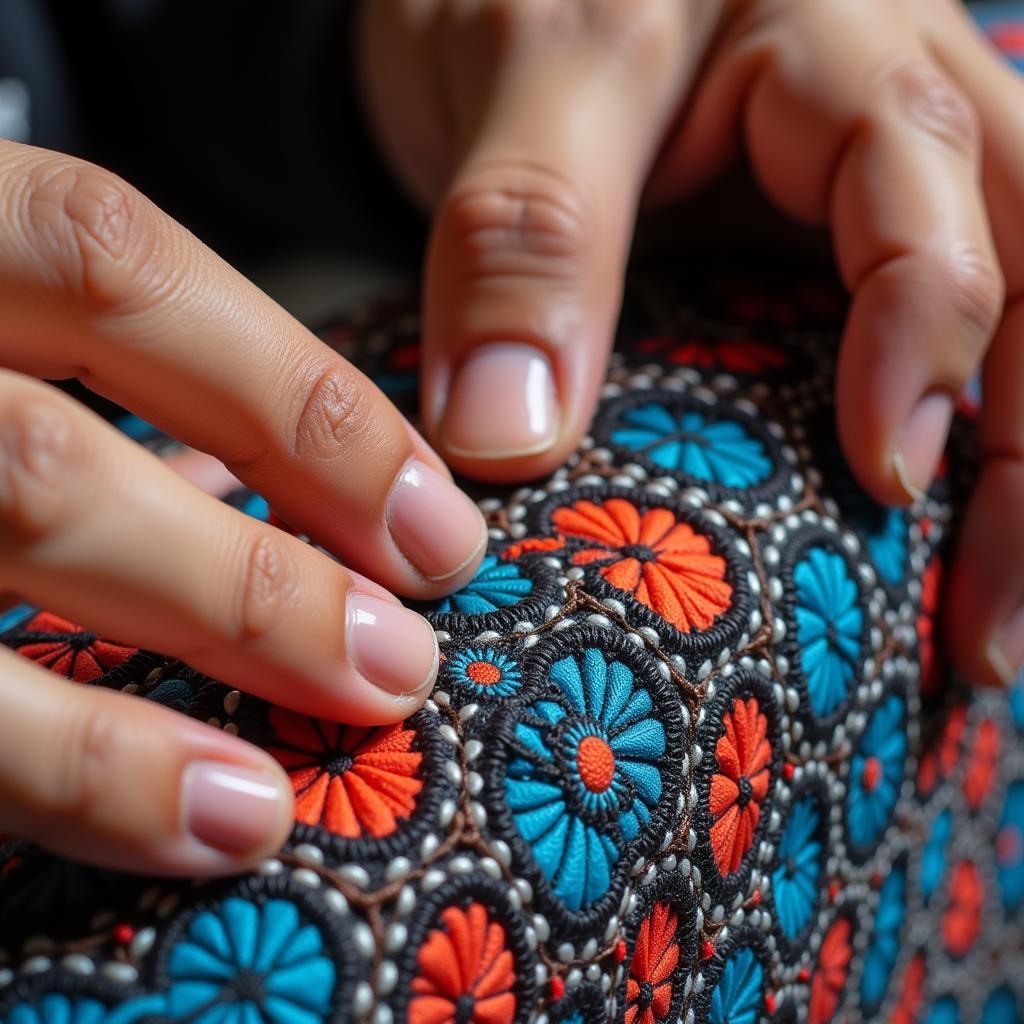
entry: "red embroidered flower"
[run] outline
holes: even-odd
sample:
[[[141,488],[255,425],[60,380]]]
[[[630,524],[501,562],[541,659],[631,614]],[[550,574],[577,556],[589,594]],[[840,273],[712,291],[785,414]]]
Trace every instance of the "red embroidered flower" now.
[[[679,917],[668,904],[658,902],[640,925],[627,981],[625,1024],[654,1024],[665,1019],[669,1011],[673,992],[673,975],[679,962],[680,952],[677,936]]]
[[[916,624],[919,642],[919,652],[922,692],[927,695],[934,694],[938,687],[941,676],[941,661],[936,648],[935,624],[940,601],[943,566],[942,561],[935,556],[929,563],[922,576],[922,592],[920,609]]]
[[[950,905],[943,917],[942,932],[946,948],[953,957],[961,958],[973,947],[980,930],[984,891],[980,874],[974,862],[964,860],[958,863],[953,870],[950,881]]]
[[[950,711],[943,729],[937,750],[927,750],[922,754],[918,771],[918,787],[922,795],[926,796],[933,792],[939,781],[947,779],[952,773],[960,759],[967,725],[967,709],[965,705],[958,705]]]
[[[512,953],[505,947],[505,931],[501,924],[490,920],[484,905],[473,901],[465,910],[454,907],[447,908],[440,914],[444,927],[432,930],[417,953],[418,974],[412,981],[413,996],[408,1009],[408,1021],[412,1024],[511,1024],[516,1014],[516,1000],[513,990],[516,979]]]
[[[18,629],[25,636],[22,642],[13,647],[18,653],[69,679],[81,682],[91,682],[124,663],[138,653],[138,648],[124,646],[100,639],[94,633],[49,612],[40,612]]]
[[[574,565],[599,564],[601,576],[613,586],[629,593],[683,632],[708,628],[729,606],[733,587],[725,581],[726,563],[722,557],[712,554],[709,539],[677,519],[669,509],[655,508],[642,513],[630,502],[620,498],[611,498],[600,504],[584,500],[556,510],[553,516],[554,527],[564,536],[592,542],[594,546],[574,553]]]
[[[423,754],[412,749],[415,732],[401,724],[377,728],[343,726],[275,708],[269,717],[277,739],[268,751],[285,767],[291,779],[296,797],[296,821],[319,826],[349,839],[367,835],[378,838],[394,833],[400,821],[411,816],[424,783],[419,776]]]
[[[786,352],[771,345],[754,340],[734,339],[715,341],[700,339],[681,339],[670,336],[658,336],[643,339],[636,344],[637,351],[643,353],[665,353],[666,361],[672,364],[690,366],[705,370],[721,369],[736,373],[759,373],[771,369],[779,369],[789,364],[789,358]]]
[[[761,804],[768,793],[770,774],[771,748],[767,738],[768,723],[755,697],[745,701],[738,698],[724,718],[725,733],[717,742],[715,753],[719,771],[712,776],[710,791],[709,808],[713,821],[710,832],[713,853],[720,873],[724,875],[737,871],[746,852],[750,849],[761,814]]]
[[[996,723],[990,719],[984,719],[979,723],[971,749],[963,782],[963,790],[966,800],[972,811],[979,810],[990,790],[996,775],[1000,750],[1000,735]]]
[[[925,973],[925,960],[923,954],[918,953],[909,964],[904,977],[903,986],[896,1005],[891,1015],[890,1024],[915,1024],[922,998]]]
[[[850,920],[841,916],[829,929],[822,942],[818,965],[812,978],[809,1011],[809,1024],[828,1024],[832,1022],[847,980],[852,953]]]

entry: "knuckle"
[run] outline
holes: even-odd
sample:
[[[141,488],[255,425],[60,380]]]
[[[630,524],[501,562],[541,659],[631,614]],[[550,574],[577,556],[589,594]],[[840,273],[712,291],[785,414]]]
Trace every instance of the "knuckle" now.
[[[968,325],[979,350],[983,350],[994,333],[1002,316],[1005,291],[1004,278],[997,262],[991,254],[982,251],[974,244],[965,242],[948,246],[939,262],[937,278],[955,311]]]
[[[82,443],[67,411],[50,397],[36,394],[33,386],[28,392],[0,404],[0,522],[4,533],[21,540],[37,540],[53,531],[59,524],[66,508],[65,493],[69,476],[77,473],[81,462]]]
[[[31,168],[24,188],[23,221],[29,244],[50,273],[79,300],[104,309],[144,304],[149,293],[159,288],[158,263],[173,264],[156,258],[161,250],[159,234],[160,219],[155,209],[133,188],[113,173],[83,162],[46,161]]]
[[[55,810],[77,821],[91,821],[101,816],[101,809],[110,790],[111,780],[119,772],[117,763],[120,746],[115,719],[110,713],[105,701],[73,702],[58,749],[50,798]]]
[[[578,278],[588,244],[588,204],[579,189],[560,174],[537,166],[491,168],[450,195],[441,213],[438,230],[452,242],[448,249],[455,261],[455,273],[463,279],[474,280],[508,276],[565,279]]]
[[[894,95],[899,113],[916,128],[961,153],[972,155],[977,151],[980,137],[980,126],[977,112],[963,90],[937,68],[924,62],[912,62],[898,67],[891,73],[889,85]]]
[[[251,640],[267,635],[284,619],[296,591],[297,573],[293,559],[283,540],[269,531],[259,530],[249,544],[242,577],[238,619],[239,633],[243,639]]]
[[[335,462],[345,457],[347,449],[359,446],[379,447],[381,441],[372,401],[358,375],[342,366],[333,365],[319,371],[308,387],[293,432],[293,455],[300,460]]]

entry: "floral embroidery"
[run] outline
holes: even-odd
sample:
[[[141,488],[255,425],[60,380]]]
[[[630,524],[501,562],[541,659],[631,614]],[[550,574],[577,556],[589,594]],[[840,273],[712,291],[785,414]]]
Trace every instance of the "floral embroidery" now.
[[[137,648],[123,646],[98,638],[96,634],[51,613],[40,612],[19,628],[23,638],[14,644],[14,649],[20,654],[69,679],[81,682],[91,682],[113,669],[124,664],[138,652]]]
[[[929,749],[922,755],[918,773],[918,787],[922,795],[930,795],[940,781],[948,779],[956,767],[960,759],[967,727],[967,710],[965,705],[958,705],[949,712],[937,749]]]
[[[896,802],[902,782],[907,746],[904,701],[891,694],[875,711],[863,735],[851,762],[847,813],[850,836],[857,846],[867,848],[877,842],[885,829]]]
[[[832,1024],[847,980],[852,953],[851,936],[851,922],[845,917],[841,917],[831,925],[822,942],[817,967],[812,978],[808,1017],[810,1024]]]
[[[986,718],[981,721],[977,728],[968,760],[963,782],[963,791],[968,805],[975,813],[980,809],[993,784],[997,771],[1000,748],[1000,737],[998,727],[994,721]]]
[[[947,852],[952,833],[952,812],[947,808],[935,818],[928,838],[922,850],[919,885],[926,904],[929,902],[942,881],[947,867]]]
[[[57,993],[49,993],[34,1001],[18,1003],[2,1018],[2,1024],[108,1024],[108,1008],[102,1003],[90,997],[75,997]]]
[[[953,870],[950,882],[950,904],[943,917],[942,932],[946,948],[953,957],[962,959],[973,946],[980,930],[984,891],[980,874],[976,865],[971,861],[966,860],[958,863]]]
[[[664,358],[670,364],[688,366],[704,370],[722,369],[732,373],[761,373],[767,370],[785,368],[789,363],[789,357],[785,351],[763,342],[741,339],[731,339],[716,341],[697,339],[682,340],[671,336],[662,336],[642,339],[635,346],[638,352],[649,354],[665,353]]]
[[[904,513],[896,509],[886,508],[880,510],[877,516],[878,522],[867,532],[866,539],[867,548],[883,580],[894,587],[905,579],[908,550],[906,523]]]
[[[1017,1024],[1021,1019],[1021,1015],[1018,1005],[1017,997],[1009,986],[1001,986],[990,994],[983,1008],[979,1024]]]
[[[0,634],[1,634],[13,628],[32,616],[37,613],[37,609],[30,605],[26,604],[19,604],[0,612]]]
[[[729,607],[733,589],[725,579],[726,567],[725,559],[712,553],[709,538],[696,532],[666,508],[654,508],[642,513],[635,505],[621,498],[611,498],[599,504],[584,499],[555,511],[552,518],[555,526],[565,537],[588,541],[591,545],[573,554],[573,565],[598,565],[600,574],[610,585],[627,592],[683,632],[708,628]]]
[[[816,546],[796,567],[793,574],[796,591],[796,620],[799,655],[813,712],[820,717],[834,712],[845,699],[858,668],[862,641],[863,617],[857,586],[850,577],[845,560],[837,554]]]
[[[666,735],[647,690],[638,685],[630,668],[618,661],[607,662],[599,650],[588,647],[579,658],[566,657],[552,664],[548,677],[564,697],[567,706],[552,700],[539,700],[525,710],[515,728],[515,754],[508,762],[505,784],[507,801],[516,826],[559,899],[573,911],[597,901],[610,887],[612,869],[622,853],[621,845],[636,838],[660,802],[663,788],[660,760],[666,749]]]
[[[767,738],[768,722],[755,697],[744,700],[737,698],[724,718],[725,733],[718,740],[715,753],[718,769],[711,779],[709,809],[713,821],[710,832],[713,853],[720,873],[725,876],[738,870],[747,851],[751,848],[761,813],[761,806],[767,796],[770,778],[771,747]]]
[[[890,976],[900,951],[900,936],[906,912],[906,869],[901,865],[894,868],[887,876],[881,887],[872,940],[866,952],[860,986],[861,1003],[865,1016],[872,1017],[879,1009],[888,987]]]
[[[516,660],[492,648],[470,648],[451,655],[447,660],[447,670],[455,681],[477,697],[508,697],[518,691],[522,684],[522,674]]]
[[[518,603],[531,594],[534,585],[532,580],[523,575],[516,563],[500,562],[496,555],[488,555],[483,560],[472,580],[457,592],[433,604],[431,610],[441,613],[454,611],[470,615],[486,614]]]
[[[762,992],[764,981],[764,970],[752,950],[745,948],[735,953],[726,963],[711,998],[708,1019],[711,1024],[758,1024],[761,1018]]]
[[[257,1024],[317,1024],[328,1019],[337,971],[325,952],[323,938],[318,928],[302,918],[293,902],[274,898],[261,905],[233,896],[195,916],[184,938],[174,945],[168,963],[167,1017],[175,1021],[186,1020],[191,1024],[218,1024],[229,1020]]]
[[[923,1024],[959,1024],[960,1020],[959,1009],[956,999],[946,996],[935,1002],[924,1019]]]
[[[656,401],[624,410],[610,436],[614,443],[645,455],[659,466],[731,488],[745,488],[761,483],[771,475],[772,463],[766,454],[763,443],[736,421],[729,419],[709,420],[699,413],[689,410],[678,415]]]
[[[680,959],[680,950],[677,935],[679,924],[678,916],[667,903],[655,903],[649,916],[644,919],[639,929],[627,979],[625,1024],[655,1024],[666,1019],[670,1009],[673,992],[673,977]]]
[[[821,816],[817,802],[808,796],[794,806],[778,845],[777,853],[779,864],[771,878],[779,924],[786,937],[793,940],[809,922],[818,898],[818,888],[821,871],[821,844],[817,837]]]
[[[914,1024],[918,1019],[918,1011],[922,1000],[925,971],[925,960],[922,954],[918,953],[913,958],[907,968],[897,1003],[893,1010],[890,1020],[890,1024]]]
[[[418,974],[412,981],[413,996],[409,1005],[408,1018],[410,1024],[511,1024],[517,1010],[514,990],[516,979],[513,955],[506,947],[505,930],[500,923],[489,919],[486,907],[473,901],[466,909],[447,907],[440,915],[443,927],[432,930],[417,953]]]
[[[296,796],[296,821],[311,825],[319,825],[331,832],[351,839],[366,836],[380,838],[394,833],[401,821],[410,817],[424,784],[420,776],[423,754],[413,749],[415,731],[400,724],[377,728],[343,726],[274,708],[269,719],[277,737],[268,750],[289,773]]]
[[[916,623],[920,664],[920,672],[922,693],[931,694],[937,690],[941,673],[941,665],[936,648],[935,624],[940,601],[943,565],[939,557],[933,557],[926,567],[921,580],[922,592],[920,610]]]
[[[996,875],[1004,907],[1011,912],[1016,911],[1024,901],[1024,780],[1017,779],[1009,785],[999,823],[995,845],[997,871]]]

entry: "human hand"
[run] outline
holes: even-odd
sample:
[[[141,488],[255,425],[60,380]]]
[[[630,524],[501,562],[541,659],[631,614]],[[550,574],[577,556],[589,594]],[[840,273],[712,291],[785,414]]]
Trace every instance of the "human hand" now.
[[[853,297],[837,368],[838,430],[847,459],[865,489],[883,503],[905,504],[929,486],[942,451],[958,394],[982,361],[985,396],[980,432],[984,461],[951,576],[946,637],[959,668],[978,681],[1009,683],[1024,658],[1024,238],[1024,88],[982,39],[957,0],[711,0],[477,0],[375,0],[362,6],[361,49],[363,87],[381,144],[410,192],[435,213],[426,273],[423,395],[427,434],[456,468],[484,479],[525,478],[551,471],[572,451],[589,422],[618,314],[623,274],[638,204],[674,204],[714,177],[742,145],[762,188],[783,210],[803,221],[831,227],[839,269]]]
[[[424,618],[403,608],[388,590],[424,599],[441,595],[471,579],[485,544],[484,520],[432,451],[370,382],[126,183],[101,169],[61,155],[0,141],[0,586],[110,636],[173,655],[246,691],[311,715],[360,724],[396,721],[415,711],[430,690],[438,666],[435,636]],[[251,745],[148,702],[88,687],[69,686],[22,657],[0,650],[0,832],[31,838],[70,856],[119,868],[185,874],[238,872],[278,847],[292,824],[290,781],[274,760]],[[294,524],[354,567],[350,570],[284,532],[257,522],[209,497],[80,405],[34,378],[73,377],[138,413],[194,447],[215,455]]]

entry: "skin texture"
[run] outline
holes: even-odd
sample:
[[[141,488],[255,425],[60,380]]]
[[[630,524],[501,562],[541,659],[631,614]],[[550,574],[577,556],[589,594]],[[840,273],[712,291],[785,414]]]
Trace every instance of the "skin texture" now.
[[[422,599],[448,593],[472,577],[486,541],[483,519],[427,444],[365,378],[131,187],[105,170],[62,156],[0,141],[0,377],[0,593],[32,601],[106,635],[174,655],[249,692],[307,713],[365,725],[400,720],[416,709],[430,690],[439,660],[433,632],[423,617],[403,608],[391,590]],[[3,685],[18,689],[0,731],[0,832],[27,836],[87,859],[144,870],[199,874],[238,871],[280,844],[287,834],[292,798],[287,776],[268,756],[240,741],[133,699],[64,686],[34,664],[4,656]],[[37,379],[75,377],[193,446],[176,473],[83,407]],[[287,533],[247,518],[205,492],[220,490],[233,476],[265,494],[284,519],[345,561],[344,566]],[[59,771],[46,773],[45,753],[60,750]],[[430,534],[444,534],[444,544],[424,544]]]
[[[553,470],[576,445],[591,414],[619,308],[623,270],[638,208],[661,209],[686,199],[744,155],[762,191],[791,218],[830,230],[838,267],[852,297],[837,374],[838,431],[848,461],[864,488],[883,504],[907,504],[930,484],[945,442],[956,396],[980,367],[986,394],[980,429],[984,462],[951,575],[945,638],[959,669],[980,683],[1010,683],[1024,658],[1024,247],[1019,225],[1024,211],[1024,87],[978,33],[957,0],[431,0],[377,0],[362,5],[362,79],[366,102],[383,151],[408,189],[434,218],[426,269],[423,399],[428,437],[458,470],[490,480],[526,479]],[[554,397],[545,440],[517,437],[503,425],[524,416],[521,392],[499,394],[501,373],[485,378],[477,352],[517,342],[548,360]],[[488,418],[473,412],[487,384],[494,393]],[[475,416],[477,452],[466,449],[464,421]]]

